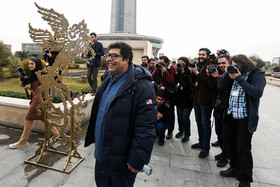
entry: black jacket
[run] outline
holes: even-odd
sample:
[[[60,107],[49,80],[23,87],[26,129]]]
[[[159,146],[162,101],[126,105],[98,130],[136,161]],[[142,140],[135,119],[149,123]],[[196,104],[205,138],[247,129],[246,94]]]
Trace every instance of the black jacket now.
[[[193,104],[193,100],[191,97],[192,92],[190,84],[190,73],[189,69],[185,68],[184,73],[180,73],[182,72],[180,70],[178,70],[178,74],[175,74],[175,83],[178,84],[178,87],[175,99],[175,102],[176,106],[184,108],[192,108]]]
[[[104,52],[103,45],[99,42],[95,42],[92,46],[92,47],[94,51],[95,55],[94,60],[93,58],[90,62],[90,66],[91,65],[93,64],[94,67],[100,67],[101,65],[101,58],[104,54]]]
[[[157,112],[155,91],[151,82],[151,75],[147,70],[139,66],[132,64],[129,68],[126,80],[116,95],[110,106],[107,114],[104,135],[104,144],[102,156],[102,170],[112,173],[122,172],[127,170],[127,163],[137,170],[141,170],[145,164],[149,162],[156,135],[155,126],[157,122]],[[103,93],[106,88],[111,77],[110,73],[103,82],[96,94],[93,105],[90,119],[85,141],[85,146],[88,146],[94,142],[94,138],[95,124],[97,116],[99,103]]]

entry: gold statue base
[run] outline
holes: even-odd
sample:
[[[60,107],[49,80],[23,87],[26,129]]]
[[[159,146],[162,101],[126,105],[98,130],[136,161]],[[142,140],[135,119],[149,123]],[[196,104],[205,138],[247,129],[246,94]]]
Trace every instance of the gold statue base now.
[[[77,157],[71,156],[70,157],[77,158],[78,160],[73,166],[69,168],[69,163],[67,159],[67,161],[64,167],[65,168],[59,168],[53,167],[49,165],[42,163],[40,163],[36,161],[32,161],[32,159],[36,158],[38,156],[39,158],[39,155],[34,154],[34,155],[25,160],[24,162],[30,164],[46,168],[46,169],[50,169],[61,172],[69,174],[73,171],[72,170],[76,168],[84,159],[85,158],[81,156]],[[48,149],[45,151],[47,151],[58,154],[68,156],[69,159],[69,155],[69,154],[65,152],[59,151],[52,149]]]

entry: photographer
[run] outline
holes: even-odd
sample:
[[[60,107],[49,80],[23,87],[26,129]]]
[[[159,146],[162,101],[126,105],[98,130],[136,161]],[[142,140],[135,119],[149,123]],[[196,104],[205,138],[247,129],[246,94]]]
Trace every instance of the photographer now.
[[[174,73],[175,75],[175,70],[174,66],[170,63],[169,58],[165,56],[161,56],[159,59],[159,63],[157,64],[156,65],[156,70],[153,72],[152,77],[153,75],[153,80],[160,80],[160,89],[164,90],[166,94],[166,101],[174,111],[175,100],[175,96],[177,89],[175,82]],[[175,117],[175,112],[173,121],[170,125],[168,129],[168,133],[166,137],[168,139],[172,138],[172,134],[174,129]]]
[[[190,76],[190,72],[188,68],[189,64],[189,60],[185,57],[180,57],[178,60],[177,66],[177,70],[175,74],[175,82],[178,86],[178,90],[176,94],[175,105],[176,103],[177,113],[177,118],[179,127],[179,131],[175,136],[175,138],[179,138],[183,136],[184,136],[181,140],[181,142],[186,142],[188,141],[191,134],[190,131],[190,127],[191,123],[190,120],[190,116],[193,106],[193,99],[192,101],[191,97]]]
[[[90,85],[92,89],[91,92],[93,96],[96,94],[97,88],[97,78],[98,74],[101,64],[101,58],[104,54],[104,52],[103,45],[99,42],[97,42],[97,37],[96,33],[92,32],[90,35],[91,40],[90,47],[94,50],[95,56],[92,60],[90,60],[89,64],[87,64],[88,71],[87,72],[87,76],[88,82]],[[90,51],[87,57],[91,57],[93,55]]]
[[[239,186],[250,186],[250,183],[253,182],[252,176],[253,162],[251,149],[252,145],[251,144],[253,133],[256,131],[259,117],[258,112],[260,102],[266,83],[264,72],[256,68],[255,63],[246,56],[241,54],[231,57],[230,62],[231,66],[226,67],[226,71],[220,79],[218,83],[219,90],[224,90],[229,89],[230,91],[226,98],[226,115],[227,141],[229,149],[230,167],[226,170],[220,171],[220,175],[224,177],[236,177],[239,182]]]
[[[52,66],[55,61],[56,56],[59,54],[59,51],[52,51],[45,49],[44,48],[44,52],[43,57],[46,63],[46,66]]]
[[[10,148],[15,149],[26,145],[27,142],[31,131],[33,120],[44,120],[44,114],[42,110],[40,116],[38,116],[36,109],[39,104],[40,104],[39,97],[39,87],[41,84],[38,79],[36,72],[42,70],[42,63],[40,59],[39,58],[31,57],[29,61],[29,68],[31,71],[31,75],[30,77],[24,76],[19,80],[19,82],[21,86],[26,86],[27,84],[31,84],[31,96],[30,107],[25,118],[24,122],[25,124],[24,129],[19,141],[13,144],[8,145]],[[54,126],[52,129],[53,137],[56,138],[59,136],[59,132]]]
[[[210,58],[211,51],[207,48],[200,48],[198,55],[198,63],[193,67],[190,66],[189,68],[192,73],[191,76],[191,83],[193,90],[194,97],[193,100],[193,104],[195,112],[195,119],[196,119],[199,138],[199,142],[192,145],[191,147],[195,149],[201,149],[201,152],[199,154],[199,158],[205,158],[209,153],[210,148],[211,128],[211,119],[210,121],[212,111],[212,107],[211,103],[212,99],[212,91],[209,89],[208,84],[206,70],[207,66],[213,63]]]
[[[219,145],[222,151],[220,154],[214,156],[215,160],[218,160],[217,165],[219,167],[224,167],[228,162],[228,150],[226,138],[226,127],[224,122],[225,104],[225,98],[227,95],[227,91],[225,90],[219,90],[218,87],[218,82],[221,76],[225,73],[225,69],[229,64],[230,57],[229,56],[224,54],[225,55],[220,55],[217,59],[218,63],[218,67],[216,64],[209,65],[206,70],[209,77],[208,78],[208,84],[211,90],[216,90],[213,94],[213,99],[214,113],[213,113],[215,120],[215,130],[218,140]]]
[[[172,123],[174,110],[170,107],[170,105],[166,103],[166,98],[164,90],[159,90],[156,92],[157,106],[157,123],[156,127],[158,138],[159,136],[158,144],[159,146],[163,146],[164,144],[165,132],[168,128],[170,125]]]

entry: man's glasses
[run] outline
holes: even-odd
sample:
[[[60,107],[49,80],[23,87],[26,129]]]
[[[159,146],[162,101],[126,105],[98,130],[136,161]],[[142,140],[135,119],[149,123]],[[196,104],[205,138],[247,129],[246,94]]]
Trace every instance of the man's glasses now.
[[[123,56],[115,53],[108,53],[108,55],[107,53],[105,57],[108,58],[110,57],[114,60],[118,59],[116,58],[119,57]]]

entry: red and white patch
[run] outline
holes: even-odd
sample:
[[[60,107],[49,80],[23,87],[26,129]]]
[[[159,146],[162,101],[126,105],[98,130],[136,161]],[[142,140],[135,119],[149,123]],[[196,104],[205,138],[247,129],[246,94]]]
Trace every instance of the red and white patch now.
[[[147,106],[149,104],[153,104],[152,99],[147,99],[146,102]]]

